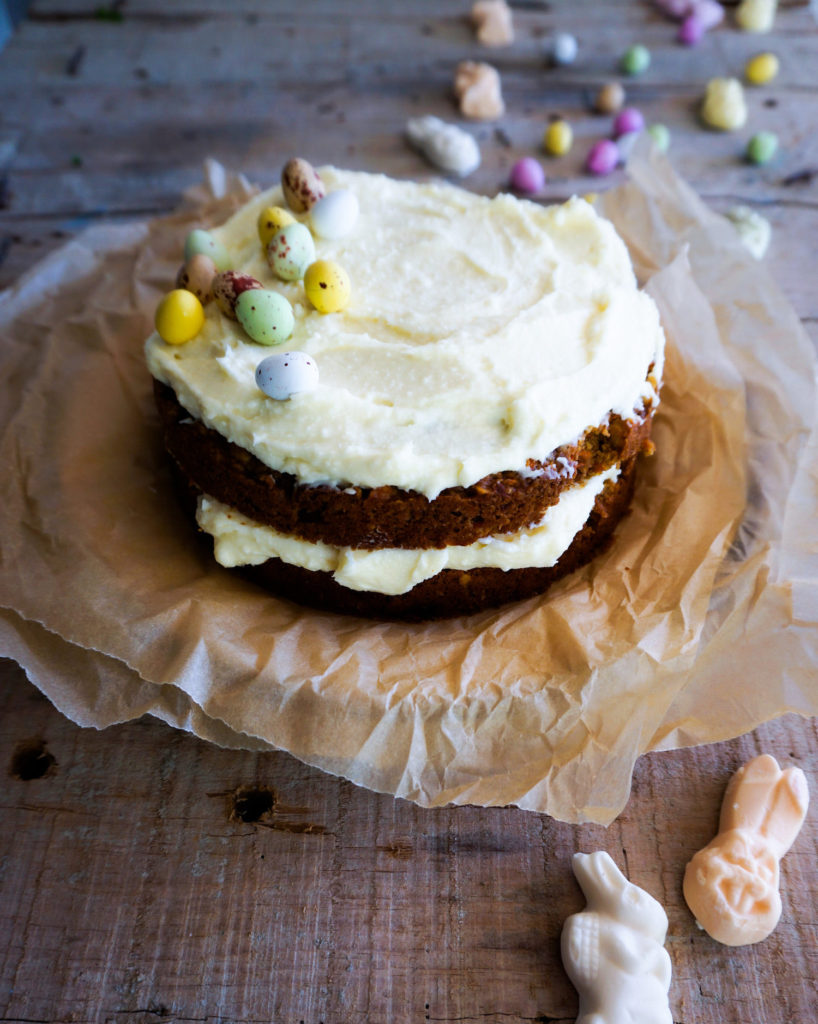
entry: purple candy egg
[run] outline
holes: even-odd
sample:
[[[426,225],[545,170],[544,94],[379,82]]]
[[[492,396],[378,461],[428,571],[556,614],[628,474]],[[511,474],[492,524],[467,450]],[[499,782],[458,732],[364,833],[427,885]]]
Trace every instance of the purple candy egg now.
[[[545,173],[540,163],[534,157],[524,157],[516,162],[511,171],[510,184],[516,191],[533,194],[541,190],[545,183]]]
[[[705,23],[697,13],[693,13],[684,19],[679,29],[678,36],[678,40],[682,43],[689,46],[698,44],[704,36],[706,29]]]
[[[614,121],[613,132],[616,138],[628,133],[636,133],[642,131],[645,126],[645,121],[641,112],[637,109],[633,107],[626,107],[617,115]]]
[[[596,143],[589,152],[586,164],[588,170],[592,173],[598,175],[606,175],[615,169],[619,161],[620,155],[617,145],[609,139],[603,139]]]
[[[722,4],[716,0],[697,0],[691,11],[701,22],[706,32],[715,27],[723,21],[725,14]]]

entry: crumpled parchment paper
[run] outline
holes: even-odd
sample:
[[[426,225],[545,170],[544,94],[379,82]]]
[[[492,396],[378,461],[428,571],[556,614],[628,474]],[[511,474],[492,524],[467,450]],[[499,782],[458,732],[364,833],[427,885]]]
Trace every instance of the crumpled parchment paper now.
[[[156,301],[173,283],[185,234],[192,226],[218,223],[251,194],[250,185],[211,163],[203,186],[175,216],[136,225],[94,227],[46,259],[0,298],[2,329],[0,563],[0,647],[65,714],[81,725],[103,727],[148,713],[227,748],[278,749],[364,786],[432,806],[448,803],[514,804],[568,821],[609,823],[627,803],[633,763],[643,751],[727,739],[788,711],[818,715],[818,521],[816,510],[815,358],[810,341],[775,283],[741,245],[731,224],[711,212],[660,155],[645,148],[633,155],[627,184],[607,192],[600,205],[628,243],[638,274],[660,307],[669,342],[663,399],[653,430],[658,453],[642,465],[633,508],[608,551],[545,596],[467,618],[417,625],[372,622],[306,610],[265,593],[219,567],[174,501],[142,353]]]

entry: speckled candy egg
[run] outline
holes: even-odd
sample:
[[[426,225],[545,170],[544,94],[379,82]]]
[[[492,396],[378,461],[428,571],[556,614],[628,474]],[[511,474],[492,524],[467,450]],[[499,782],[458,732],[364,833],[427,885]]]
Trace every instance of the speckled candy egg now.
[[[201,302],[193,293],[184,289],[175,289],[166,294],[159,303],[155,315],[155,327],[162,339],[169,344],[178,345],[186,343],[198,334],[204,323],[204,312]]]
[[[302,278],[307,268],[315,259],[315,247],[311,233],[306,226],[297,221],[282,228],[271,240],[266,251],[267,260],[274,273],[283,280],[294,281]]]
[[[310,210],[310,223],[315,234],[325,239],[336,239],[344,237],[351,233],[355,226],[359,213],[359,203],[355,194],[347,189],[339,189],[328,194],[318,201]]]
[[[247,334],[256,342],[267,345],[275,345],[286,341],[292,333],[294,325],[294,316],[292,308],[288,300],[278,292],[264,289],[252,289],[241,293],[236,303],[236,314],[239,322]]]
[[[318,312],[324,314],[341,311],[348,303],[350,295],[350,280],[345,270],[339,264],[329,260],[318,260],[310,265],[305,274],[304,285],[306,296]]]
[[[293,158],[287,162],[282,172],[281,184],[285,199],[291,210],[297,213],[305,212],[311,209],[325,194],[325,187],[318,173],[308,161],[302,158]]]
[[[208,256],[202,253],[197,253],[180,268],[176,280],[176,287],[189,291],[195,295],[204,306],[213,298],[212,291],[213,282],[218,272],[214,261]]]
[[[318,386],[319,372],[315,361],[306,353],[298,351],[276,353],[264,359],[256,368],[255,378],[257,385],[268,397],[278,400],[285,400],[298,393],[314,390]]]
[[[211,258],[219,271],[229,270],[232,261],[224,245],[216,239],[208,232],[202,229],[194,229],[186,237],[184,248],[184,259],[186,263],[196,254],[204,254]]]
[[[262,284],[250,275],[235,271],[228,271],[216,275],[213,281],[213,296],[221,312],[233,321],[237,319],[236,309],[237,301],[240,295],[249,290],[262,289]]]
[[[282,207],[276,206],[270,206],[261,211],[257,220],[257,226],[259,237],[263,246],[266,247],[274,236],[284,227],[294,222],[295,218],[286,210]]]

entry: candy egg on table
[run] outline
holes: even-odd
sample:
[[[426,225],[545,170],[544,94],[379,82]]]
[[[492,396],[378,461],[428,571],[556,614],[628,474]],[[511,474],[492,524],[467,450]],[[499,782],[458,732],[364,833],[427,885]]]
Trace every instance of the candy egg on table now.
[[[315,245],[309,229],[299,222],[293,222],[280,230],[271,240],[266,249],[267,260],[274,273],[282,280],[293,281],[301,279],[304,275],[307,268],[315,259]]]
[[[651,62],[651,55],[649,50],[643,44],[637,44],[628,48],[623,55],[620,62],[621,69],[626,74],[634,76],[644,73],[648,68]]]
[[[576,38],[568,32],[561,31],[556,33],[551,37],[550,44],[550,57],[553,63],[557,65],[564,66],[572,64],[576,59],[578,52],[578,44]]]
[[[621,83],[617,81],[610,81],[601,86],[596,95],[594,102],[594,106],[597,111],[601,113],[615,113],[623,107],[625,100],[625,90]]]
[[[631,133],[639,133],[644,129],[645,125],[644,115],[635,107],[628,107],[621,110],[617,115],[614,121],[613,128],[614,137],[618,138],[623,135]]]
[[[285,199],[290,209],[297,213],[307,212],[325,193],[325,187],[318,173],[308,161],[302,158],[292,158],[285,166],[282,172],[281,184]]]
[[[320,237],[330,240],[341,238],[351,233],[355,226],[359,213],[359,203],[355,194],[348,189],[338,189],[326,195],[312,206],[309,216],[312,229]]]
[[[196,336],[203,327],[205,318],[202,302],[191,292],[184,289],[174,289],[166,294],[158,304],[155,315],[155,328],[164,341],[173,345],[184,344]]]
[[[319,313],[325,314],[339,311],[345,308],[348,303],[351,289],[349,277],[343,267],[333,261],[327,260],[317,260],[309,266],[304,277],[304,287],[307,298]]]
[[[295,221],[293,215],[282,207],[278,206],[270,206],[261,211],[257,220],[257,228],[260,240],[265,248],[270,241],[282,228]]]
[[[560,156],[569,152],[573,143],[573,131],[570,124],[562,119],[551,121],[546,130],[543,139],[543,146],[547,153],[554,156]]]
[[[239,322],[251,339],[261,344],[276,345],[288,339],[292,333],[294,325],[294,316],[292,307],[286,297],[275,291],[263,289],[251,289],[240,294],[236,303],[236,315]]]
[[[747,144],[746,151],[747,158],[751,163],[759,165],[768,163],[775,155],[778,149],[778,138],[776,134],[770,131],[760,131],[752,136]]]
[[[657,123],[649,126],[647,129],[648,134],[652,137],[654,143],[659,151],[664,153],[667,152],[670,146],[671,137],[669,129],[662,123]]]
[[[250,275],[236,271],[227,271],[216,275],[213,281],[213,296],[219,308],[224,315],[233,320],[237,320],[236,307],[238,298],[244,291],[262,289],[262,283]]]
[[[611,173],[616,167],[620,160],[620,151],[615,142],[608,139],[603,139],[594,144],[587,157],[586,166],[591,173],[602,176]]]
[[[295,394],[313,390],[318,386],[319,378],[318,366],[308,354],[301,351],[277,352],[259,362],[255,372],[255,381],[260,390],[269,397],[278,400],[286,400]]]
[[[196,253],[179,270],[176,280],[176,287],[190,291],[205,305],[212,299],[212,288],[214,279],[218,272],[214,261],[208,256],[203,253]]]
[[[545,173],[540,163],[534,157],[522,157],[513,165],[510,176],[510,183],[513,189],[522,193],[533,194],[538,192],[543,188],[546,178]]]
[[[193,256],[200,253],[209,256],[213,261],[220,272],[230,269],[231,259],[224,245],[207,231],[203,229],[193,229],[186,237],[184,248],[184,259],[187,263]]]
[[[767,84],[777,76],[779,69],[779,61],[776,55],[769,52],[755,54],[747,62],[744,70],[746,79],[750,84],[757,85]]]

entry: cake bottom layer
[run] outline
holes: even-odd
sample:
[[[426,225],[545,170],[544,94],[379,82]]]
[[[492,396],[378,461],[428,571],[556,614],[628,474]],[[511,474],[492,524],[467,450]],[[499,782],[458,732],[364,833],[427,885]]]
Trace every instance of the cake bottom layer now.
[[[590,516],[555,564],[546,568],[508,568],[482,567],[466,570],[446,569],[419,583],[406,593],[387,595],[371,591],[352,590],[339,584],[330,572],[305,569],[273,557],[258,565],[234,569],[264,588],[282,597],[307,606],[376,619],[430,620],[464,615],[542,593],[555,582],[585,564],[606,547],[617,524],[629,509],[633,491],[637,456],[622,462],[619,478],[607,482],[595,501]],[[187,502],[194,509],[200,494],[190,481],[183,478],[179,480],[186,494]]]

